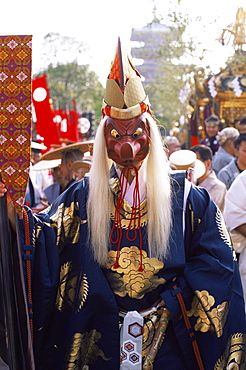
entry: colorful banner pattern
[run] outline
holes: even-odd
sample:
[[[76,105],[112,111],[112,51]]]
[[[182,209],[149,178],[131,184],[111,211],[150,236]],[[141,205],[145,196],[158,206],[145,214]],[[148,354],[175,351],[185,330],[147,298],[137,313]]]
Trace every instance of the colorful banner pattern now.
[[[31,141],[31,125],[32,121],[31,104],[31,69],[32,47],[32,36],[28,35],[20,36],[0,36],[0,174],[4,183],[8,189],[8,193],[11,197],[18,213],[22,218],[22,213],[29,174],[30,161],[31,151],[30,147]]]

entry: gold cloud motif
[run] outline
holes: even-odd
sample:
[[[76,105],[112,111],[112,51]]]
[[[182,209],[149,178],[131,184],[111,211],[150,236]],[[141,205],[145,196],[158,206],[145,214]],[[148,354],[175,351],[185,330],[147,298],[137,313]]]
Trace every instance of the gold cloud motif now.
[[[142,261],[143,271],[139,271],[140,263],[140,251],[135,245],[130,247],[123,247],[120,252],[118,263],[119,263],[119,267],[115,269],[114,266],[117,251],[109,251],[109,262],[107,268],[112,271],[108,277],[112,290],[113,289],[114,293],[122,297],[129,295],[129,297],[139,299],[143,298],[146,293],[156,289],[158,285],[166,283],[164,278],[159,278],[156,274],[164,267],[164,263],[155,258],[149,258],[144,250],[142,253]]]
[[[86,365],[93,364],[99,356],[103,358],[106,361],[110,360],[110,358],[107,358],[97,344],[96,344],[101,337],[101,334],[94,329],[89,332],[83,333],[75,333],[71,339],[71,342],[69,352],[67,356],[67,369],[74,370],[78,370],[82,369],[87,368]]]
[[[193,299],[191,307],[191,310],[187,312],[189,317],[193,316],[198,317],[194,328],[197,331],[205,332],[215,330],[217,337],[222,336],[224,323],[226,319],[228,312],[228,303],[224,302],[212,309],[211,309],[215,302],[214,297],[209,294],[207,290],[201,291],[195,291],[196,295]]]

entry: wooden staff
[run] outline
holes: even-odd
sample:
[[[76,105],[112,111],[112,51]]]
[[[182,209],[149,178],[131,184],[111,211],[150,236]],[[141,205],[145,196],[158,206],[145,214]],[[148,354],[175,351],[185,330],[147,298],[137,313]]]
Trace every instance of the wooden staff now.
[[[8,363],[10,370],[14,370],[21,369],[19,360],[20,356],[19,350],[20,346],[20,339],[18,333],[17,315],[16,311],[15,296],[15,292],[13,276],[13,272],[12,255],[10,239],[9,226],[7,207],[7,198],[6,194],[0,198],[0,252],[1,256],[0,261],[0,276],[2,288],[3,296],[3,302],[5,323],[6,333],[6,342],[8,359]]]
[[[166,308],[164,308],[155,334],[153,339],[148,353],[145,359],[143,366],[143,370],[152,370],[153,368],[153,364],[158,351],[163,341],[165,332],[168,324],[171,318],[171,316],[169,312]]]

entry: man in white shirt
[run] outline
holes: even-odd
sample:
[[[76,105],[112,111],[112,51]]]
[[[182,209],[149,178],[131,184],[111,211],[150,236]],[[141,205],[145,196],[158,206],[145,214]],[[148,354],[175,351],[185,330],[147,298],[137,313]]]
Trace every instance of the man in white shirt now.
[[[224,207],[224,199],[227,191],[225,184],[216,177],[215,172],[211,170],[212,160],[212,150],[208,147],[204,145],[197,145],[193,147],[190,150],[196,153],[197,158],[203,162],[205,166],[205,173],[201,177],[197,179],[197,185],[206,189],[209,193],[212,199],[220,209],[222,212]]]
[[[239,260],[239,268],[243,287],[245,303],[246,301],[246,171],[244,171],[237,176],[227,193],[225,198],[225,202],[224,217],[226,225],[230,231],[234,247],[237,253],[240,253]]]

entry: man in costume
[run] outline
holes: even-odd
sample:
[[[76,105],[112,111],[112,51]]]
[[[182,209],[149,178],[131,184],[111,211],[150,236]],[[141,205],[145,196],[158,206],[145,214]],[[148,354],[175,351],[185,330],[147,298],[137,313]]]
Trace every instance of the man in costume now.
[[[89,176],[71,186],[44,212],[35,217],[26,207],[22,220],[18,218],[16,226],[14,212],[9,202],[9,215],[13,229],[17,226],[20,247],[24,258],[28,249],[32,265],[32,296],[33,322],[34,352],[37,369],[76,369],[105,370],[128,369],[161,369],[180,370],[245,368],[245,337],[244,304],[239,276],[230,241],[220,212],[204,189],[199,189],[185,179],[184,171],[179,171],[172,178],[169,173],[169,166],[156,123],[154,119],[138,73],[132,63],[130,57],[122,53],[119,41],[115,58],[107,81],[106,94],[102,109],[103,117],[97,131],[93,152],[93,161]],[[1,183],[0,195],[6,191]]]

